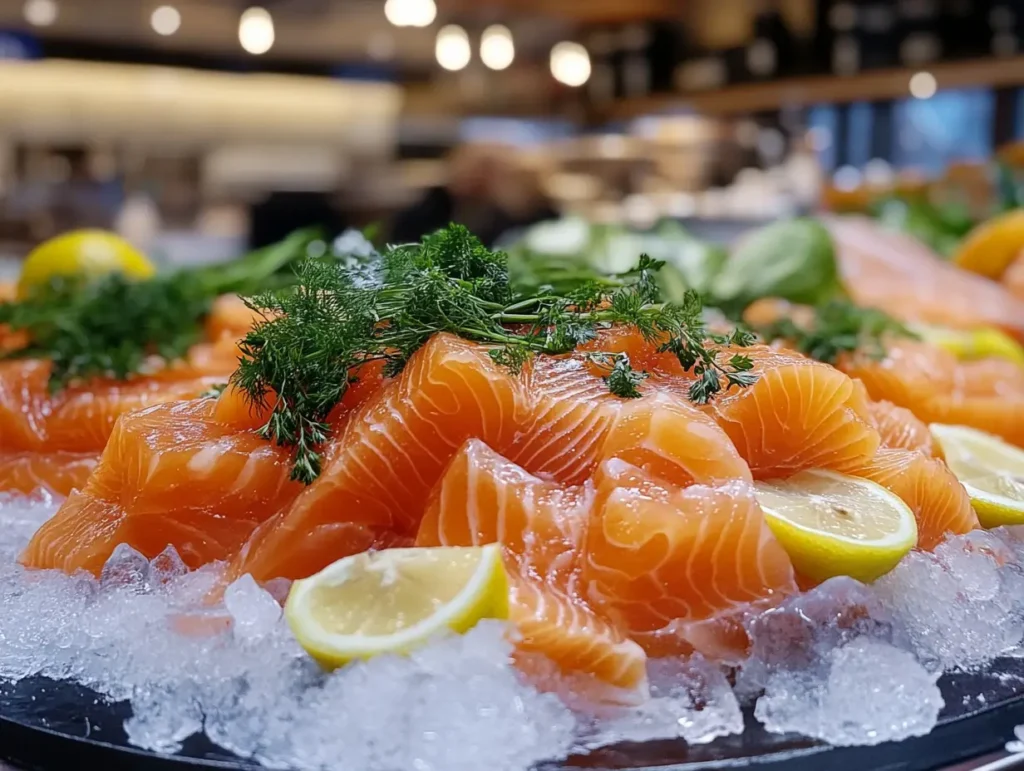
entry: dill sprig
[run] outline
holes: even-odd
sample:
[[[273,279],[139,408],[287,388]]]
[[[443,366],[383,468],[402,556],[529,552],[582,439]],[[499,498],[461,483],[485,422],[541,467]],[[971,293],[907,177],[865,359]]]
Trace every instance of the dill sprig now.
[[[902,324],[880,310],[860,307],[845,299],[836,299],[813,309],[813,317],[805,323],[797,324],[789,316],[757,328],[758,334],[769,342],[778,340],[814,359],[831,364],[836,364],[843,355],[855,353],[877,359],[885,357],[885,339],[890,336],[916,338],[915,334]]]
[[[308,484],[320,474],[322,460],[319,449],[329,436],[328,415],[344,396],[359,365],[382,360],[387,375],[398,375],[412,354],[438,332],[448,332],[489,346],[489,354],[495,362],[517,373],[535,354],[564,354],[598,338],[599,329],[626,324],[677,357],[683,367],[697,376],[690,390],[690,399],[702,404],[726,387],[753,383],[750,359],[738,353],[720,362],[718,345],[750,346],[754,336],[740,330],[730,335],[710,335],[703,320],[700,296],[690,291],[679,304],[661,303],[654,277],[661,263],[643,255],[628,278],[583,283],[565,294],[543,287],[527,297],[517,293],[510,282],[507,255],[487,249],[465,227],[453,224],[418,243],[391,247],[380,254],[375,279],[368,280],[365,268],[308,258],[297,265],[298,281],[295,290],[260,294],[247,302],[262,318],[242,343],[244,356],[232,380],[253,405],[269,413],[260,435],[295,450],[293,478]],[[585,354],[605,370],[609,391],[623,398],[639,397],[645,373],[636,371],[624,354],[594,351]]]
[[[53,393],[75,382],[103,376],[123,380],[144,371],[147,361],[154,355],[170,361],[184,357],[191,346],[202,338],[202,325],[217,295],[230,292],[254,292],[266,287],[284,286],[294,280],[294,272],[286,269],[306,252],[309,243],[317,237],[317,231],[308,229],[294,233],[282,241],[232,262],[162,274],[148,280],[132,280],[117,272],[96,277],[77,276],[57,277],[33,290],[26,298],[0,304],[0,326],[27,333],[28,342],[24,346],[0,352],[0,360],[15,358],[44,358],[52,362],[49,386]]]

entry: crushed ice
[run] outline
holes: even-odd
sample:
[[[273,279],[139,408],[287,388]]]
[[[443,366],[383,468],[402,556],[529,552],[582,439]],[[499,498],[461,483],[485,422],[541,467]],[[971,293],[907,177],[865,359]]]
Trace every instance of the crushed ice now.
[[[171,548],[150,561],[124,544],[114,552],[99,578],[23,570],[15,559],[35,530],[57,507],[48,497],[0,499],[0,677],[10,679],[37,675],[78,680],[111,700],[131,700],[133,714],[124,727],[134,745],[172,753],[191,735],[203,732],[217,745],[270,767],[320,771],[341,768],[522,771],[540,762],[618,742],[678,738],[697,744],[744,730],[740,703],[754,703],[754,714],[770,732],[795,732],[841,745],[871,744],[928,733],[944,704],[936,684],[943,670],[979,667],[999,655],[1020,654],[1024,624],[1024,529],[1003,529],[952,538],[931,554],[914,553],[871,588],[848,578],[836,578],[745,621],[752,650],[731,681],[724,670],[700,658],[655,660],[648,665],[652,698],[637,706],[602,709],[598,714],[574,712],[554,694],[539,692],[525,683],[512,666],[503,624],[487,621],[466,635],[443,638],[408,657],[382,656],[326,675],[303,653],[289,633],[280,608],[289,583],[273,582],[262,588],[247,575],[228,588],[221,606],[202,602],[219,579],[219,565],[190,572]]]

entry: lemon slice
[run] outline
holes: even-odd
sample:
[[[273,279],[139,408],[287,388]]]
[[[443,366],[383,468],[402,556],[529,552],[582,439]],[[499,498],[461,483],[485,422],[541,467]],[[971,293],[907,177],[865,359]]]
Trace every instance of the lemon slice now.
[[[993,327],[986,327],[973,330],[962,330],[922,325],[916,325],[911,328],[925,341],[943,348],[962,360],[996,357],[1005,359],[1024,365],[1024,348],[1008,335]]]
[[[508,583],[498,543],[480,547],[405,548],[357,554],[338,561],[309,578],[293,583],[284,612],[297,641],[324,666],[333,668],[359,658],[366,658],[383,653],[405,653],[447,630],[465,632],[483,618],[508,618]]]
[[[38,246],[28,255],[23,264],[18,285],[19,296],[24,297],[32,287],[47,283],[53,276],[95,275],[113,272],[120,272],[133,278],[144,279],[154,275],[155,269],[151,262],[128,242],[114,233],[96,229],[87,229],[68,232],[44,242]]]
[[[931,424],[931,432],[941,448],[947,464],[967,491],[980,522],[985,528],[1024,524],[1024,451],[995,436],[969,427],[937,424]]]
[[[817,582],[836,576],[845,575],[868,583],[890,571],[917,544],[917,524],[912,512],[900,498],[871,481],[823,470],[807,470],[784,480],[756,482],[756,495],[771,530],[786,551],[800,574]]]

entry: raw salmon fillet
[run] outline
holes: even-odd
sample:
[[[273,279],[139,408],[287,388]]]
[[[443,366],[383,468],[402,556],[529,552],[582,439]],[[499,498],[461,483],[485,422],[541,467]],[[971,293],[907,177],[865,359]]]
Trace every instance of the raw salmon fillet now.
[[[567,673],[586,673],[619,688],[631,689],[642,685],[646,677],[644,652],[617,628],[594,612],[579,593],[580,552],[593,502],[592,486],[567,487],[537,478],[488,448],[484,443],[472,438],[457,452],[431,496],[415,542],[418,546],[468,546],[502,542],[506,566],[513,579],[509,615],[521,637],[517,645],[522,652],[544,654]]]
[[[193,398],[227,379],[238,362],[227,352],[219,354],[205,346],[197,348],[191,363],[127,381],[96,381],[68,388],[52,396],[48,387],[50,363],[42,360],[15,360],[0,362],[0,451],[41,451],[98,452],[102,450],[119,415],[158,403]]]
[[[589,599],[632,634],[656,632],[676,625],[707,621],[754,602],[783,597],[797,589],[790,559],[768,529],[749,483],[744,480],[716,486],[697,484],[681,489],[662,485],[644,471],[618,459],[604,462],[595,481],[596,495],[594,513],[588,526],[582,577]]]
[[[868,401],[868,414],[871,423],[879,433],[882,447],[890,449],[916,450],[928,456],[938,456],[938,450],[927,424],[920,420],[908,409],[897,406],[890,401]]]
[[[944,423],[970,426],[997,435],[1018,446],[1024,446],[1024,368],[1012,362],[997,360],[959,361],[949,352],[928,344],[910,340],[894,339],[886,343],[886,356],[880,361],[861,356],[848,357],[839,363],[843,371],[861,380],[872,398],[887,401],[911,411],[924,423]]]
[[[706,408],[729,436],[757,479],[785,477],[807,468],[823,468],[841,471],[872,456],[879,447],[880,438],[872,423],[864,393],[848,376],[829,366],[809,359],[797,353],[764,346],[736,350],[753,358],[757,381],[748,388],[732,388],[712,401]]]
[[[844,286],[858,305],[878,308],[901,320],[928,323],[960,328],[998,327],[1024,342],[1024,303],[999,283],[959,268],[945,261],[911,236],[887,230],[865,217],[828,217],[823,220],[832,234]]]
[[[74,489],[81,488],[97,464],[98,454],[62,452],[49,453],[29,452],[0,452],[0,492],[9,492],[29,494],[41,489],[58,496],[66,496]]]
[[[868,462],[858,467],[848,469],[848,473],[871,480],[886,488],[903,500],[914,513],[918,526],[918,548],[932,550],[950,534],[961,534],[980,527],[966,491],[942,460],[929,457],[916,450],[882,449]]]

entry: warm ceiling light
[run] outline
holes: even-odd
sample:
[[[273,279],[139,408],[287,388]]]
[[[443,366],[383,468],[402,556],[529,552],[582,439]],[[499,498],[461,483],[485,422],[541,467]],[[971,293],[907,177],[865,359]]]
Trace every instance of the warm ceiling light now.
[[[515,56],[515,51],[513,39],[511,32],[506,26],[495,24],[486,28],[482,34],[480,48],[480,57],[485,66],[493,70],[504,70],[512,64]]]
[[[58,6],[56,0],[26,0],[23,7],[23,16],[28,23],[37,26],[50,26],[56,21],[58,14]]]
[[[556,80],[568,86],[577,87],[586,83],[590,76],[592,68],[589,55],[585,47],[575,42],[564,41],[558,43],[552,48],[550,56],[550,66],[552,74]]]
[[[390,23],[396,26],[426,27],[433,23],[437,14],[437,8],[434,0],[386,0],[384,7],[385,16]]]
[[[239,40],[242,47],[246,52],[255,55],[262,55],[271,49],[275,40],[275,33],[273,20],[269,12],[261,7],[250,7],[241,14],[239,25]]]
[[[467,66],[471,58],[471,50],[468,35],[464,29],[457,25],[447,25],[439,30],[436,40],[435,53],[438,63],[445,69],[451,71],[461,70]]]
[[[157,8],[151,13],[151,26],[156,33],[163,36],[170,36],[177,32],[181,24],[181,13],[173,6],[164,5]]]
[[[937,90],[937,82],[934,75],[926,71],[915,73],[911,78],[909,84],[909,89],[912,96],[917,99],[925,100],[934,96]]]

